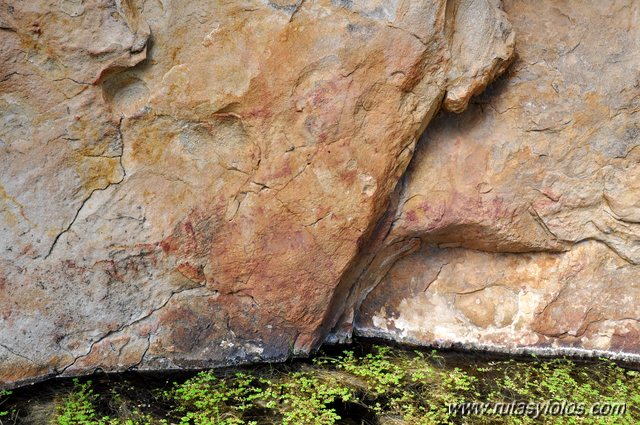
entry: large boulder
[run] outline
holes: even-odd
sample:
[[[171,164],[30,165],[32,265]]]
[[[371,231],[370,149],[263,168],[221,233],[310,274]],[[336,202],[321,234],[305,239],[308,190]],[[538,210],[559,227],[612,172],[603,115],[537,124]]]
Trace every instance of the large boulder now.
[[[375,246],[395,188],[413,154],[416,140],[441,106],[457,113],[510,64],[515,36],[497,0],[413,1],[383,0],[253,0],[225,1],[11,0],[0,5],[0,386],[10,386],[55,375],[73,375],[105,370],[186,368],[278,359],[315,349],[342,318],[363,257]],[[612,212],[632,222],[630,200],[610,191]],[[460,165],[440,156],[439,169],[460,172]],[[622,168],[610,182],[619,191],[615,178],[629,178]],[[631,61],[622,49],[615,60]]]

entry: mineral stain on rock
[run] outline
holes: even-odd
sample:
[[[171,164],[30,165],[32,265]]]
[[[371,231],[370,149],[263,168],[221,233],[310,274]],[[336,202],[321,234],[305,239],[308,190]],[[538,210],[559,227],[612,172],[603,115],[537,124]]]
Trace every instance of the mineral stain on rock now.
[[[577,11],[547,0],[537,3],[489,0],[377,1],[207,1],[163,2],[99,0],[55,2],[39,1],[0,3],[0,386],[13,386],[55,375],[76,375],[105,370],[188,368],[284,359],[292,354],[308,354],[323,342],[349,339],[353,332],[429,344],[463,343],[505,350],[547,347],[638,354],[637,268],[637,146],[638,78],[639,25],[637,4],[588,5]],[[606,24],[602,34],[588,30],[596,23]],[[441,107],[460,115],[437,114]],[[506,71],[483,95],[479,93]]]

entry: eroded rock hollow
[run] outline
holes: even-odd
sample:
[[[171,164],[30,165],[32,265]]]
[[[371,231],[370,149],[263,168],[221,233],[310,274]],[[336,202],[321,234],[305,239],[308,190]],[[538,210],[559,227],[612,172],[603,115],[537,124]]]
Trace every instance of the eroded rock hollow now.
[[[638,354],[640,197],[638,111],[640,107],[640,5],[636,1],[586,4],[579,9],[549,0],[539,2],[483,0],[243,0],[239,1],[169,0],[0,0],[0,386],[12,386],[46,377],[108,371],[202,367],[279,359],[310,352],[325,341],[348,340],[354,332],[425,344],[461,343],[504,350],[552,347]]]

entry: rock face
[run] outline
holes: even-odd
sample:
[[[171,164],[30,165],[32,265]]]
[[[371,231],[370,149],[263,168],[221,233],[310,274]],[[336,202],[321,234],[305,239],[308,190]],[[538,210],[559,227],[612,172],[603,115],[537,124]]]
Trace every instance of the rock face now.
[[[556,1],[533,2],[508,0],[504,6],[517,35],[517,59],[506,74],[460,115],[442,114],[430,125],[405,176],[399,185],[396,203],[388,214],[393,223],[351,296],[351,311],[356,311],[356,332],[425,344],[445,345],[458,344],[504,351],[601,352],[612,355],[637,357],[640,352],[640,151],[640,6],[637,1],[590,2],[578,8]],[[348,336],[354,319],[346,313],[335,332],[337,338]]]
[[[550,0],[531,2],[487,0],[242,0],[238,1],[172,0],[0,0],[0,387],[46,378],[106,371],[203,367],[283,358],[312,351],[324,341],[346,340],[354,333],[432,345],[458,344],[502,350],[599,350],[608,354],[640,355],[640,149],[640,5],[637,1],[589,2],[579,8]],[[441,108],[417,147],[415,142]],[[507,74],[480,93],[508,68]]]
[[[458,112],[510,64],[514,50],[514,34],[497,0],[413,1],[381,0],[266,1],[6,0],[0,2],[0,325],[0,385],[9,386],[54,375],[72,375],[105,370],[199,367],[260,360],[275,360],[316,349],[341,316],[342,297],[354,283],[354,273],[398,182],[413,154],[415,142],[439,107]]]

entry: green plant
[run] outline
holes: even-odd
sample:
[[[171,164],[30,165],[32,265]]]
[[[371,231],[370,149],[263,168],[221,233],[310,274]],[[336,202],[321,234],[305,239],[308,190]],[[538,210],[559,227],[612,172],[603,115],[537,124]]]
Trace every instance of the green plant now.
[[[59,425],[73,425],[106,424],[110,420],[107,418],[100,418],[96,412],[94,407],[94,403],[97,398],[92,388],[92,381],[87,381],[81,384],[77,378],[73,380],[74,386],[72,390],[61,404],[58,406],[56,420]]]
[[[341,422],[343,416],[359,420],[358,414],[364,414],[373,421],[402,420],[404,424],[421,425],[460,423],[481,425],[490,424],[581,424],[640,424],[640,372],[626,369],[609,360],[584,362],[559,358],[553,359],[485,360],[469,355],[451,365],[453,357],[436,352],[410,351],[374,345],[361,355],[349,348],[332,356],[322,355],[310,363],[298,362],[278,365],[206,371],[174,383],[170,388],[141,389],[126,383],[105,388],[105,382],[94,387],[90,381],[73,380],[73,388],[57,398],[55,424],[138,425],[174,424],[193,425],[261,425],[272,424],[331,425]],[[624,415],[606,416],[502,415],[498,413],[461,415],[447,406],[459,403],[500,403],[504,405],[525,402],[543,403],[549,400],[560,403],[628,403]],[[0,406],[4,407],[0,422],[17,418],[15,407],[9,400],[10,391],[0,392]]]
[[[9,396],[11,396],[12,392],[13,391],[5,390],[0,390],[0,407],[2,406],[9,400]],[[11,409],[12,410],[8,410],[0,409],[0,423],[1,425],[3,419],[6,419],[11,417],[15,415],[15,410]]]
[[[278,419],[282,424],[301,424],[330,425],[341,419],[330,405],[338,399],[345,402],[351,398],[350,390],[333,380],[321,380],[307,373],[298,371],[288,375],[284,374],[269,378],[260,377],[253,374],[237,373],[232,377],[221,379],[215,376],[214,372],[203,372],[181,384],[176,384],[173,390],[165,392],[165,397],[176,402],[176,411],[181,415],[179,423],[201,425],[235,425],[256,423],[252,418],[259,409],[265,414]]]

